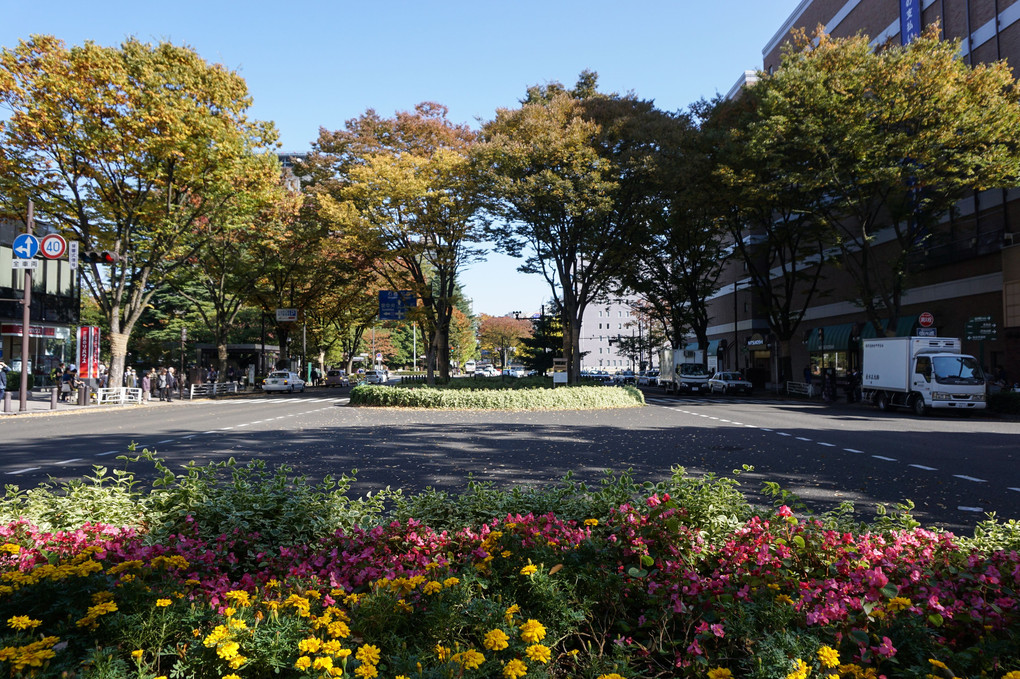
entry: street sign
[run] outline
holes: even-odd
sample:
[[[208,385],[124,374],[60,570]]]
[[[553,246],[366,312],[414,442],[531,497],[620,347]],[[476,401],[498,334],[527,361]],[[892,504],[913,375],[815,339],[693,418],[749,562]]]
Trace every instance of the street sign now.
[[[921,327],[925,328],[929,328],[933,325],[935,320],[933,315],[928,312],[922,312],[918,317],[918,321]]]
[[[937,329],[929,327],[923,327],[917,329],[915,336],[922,337],[937,337]]]
[[[32,235],[26,233],[18,235],[14,240],[12,248],[15,255],[20,258],[25,259],[33,259],[39,250],[39,239]]]
[[[48,259],[58,259],[64,256],[67,249],[67,242],[60,234],[49,234],[40,239],[40,249],[44,257]]]
[[[79,245],[77,241],[71,241],[68,245],[68,258],[70,269],[75,271],[78,267],[78,263]]]
[[[997,339],[997,325],[991,316],[979,316],[968,319],[965,327],[966,339],[970,341],[983,341],[988,340],[993,341]]]
[[[279,322],[296,322],[298,319],[298,309],[292,309],[278,308],[276,311],[276,320]]]
[[[405,290],[397,291],[379,290],[379,320],[404,320],[409,309],[415,308],[417,304],[417,298],[414,292]]]
[[[30,269],[34,270],[38,268],[39,260],[31,259],[12,259],[12,269]]]

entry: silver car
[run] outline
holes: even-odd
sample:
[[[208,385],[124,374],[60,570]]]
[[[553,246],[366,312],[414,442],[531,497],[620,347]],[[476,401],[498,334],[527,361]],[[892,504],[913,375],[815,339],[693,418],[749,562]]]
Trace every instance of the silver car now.
[[[283,391],[291,393],[296,392],[304,392],[306,382],[300,378],[298,374],[286,371],[274,371],[265,378],[262,388],[264,392]]]
[[[387,375],[385,371],[374,370],[370,370],[365,372],[365,382],[368,384],[385,384],[387,380]]]

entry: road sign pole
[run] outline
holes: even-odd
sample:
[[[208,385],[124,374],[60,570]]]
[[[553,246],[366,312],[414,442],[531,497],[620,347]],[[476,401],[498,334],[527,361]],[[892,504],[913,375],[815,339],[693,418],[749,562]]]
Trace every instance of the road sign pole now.
[[[28,410],[27,401],[28,379],[30,330],[31,315],[30,311],[32,284],[32,268],[24,268],[23,273],[24,291],[22,333],[22,358],[19,394],[19,411],[24,412]],[[34,229],[34,206],[33,201],[29,199],[26,224],[27,233],[31,235]]]

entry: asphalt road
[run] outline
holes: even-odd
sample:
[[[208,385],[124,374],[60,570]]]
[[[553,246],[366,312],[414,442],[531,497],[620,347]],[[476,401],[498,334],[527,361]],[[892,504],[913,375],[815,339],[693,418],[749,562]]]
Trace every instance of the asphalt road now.
[[[549,483],[572,471],[578,480],[597,482],[605,472],[632,469],[637,481],[665,479],[674,465],[685,466],[693,475],[711,471],[723,475],[745,463],[756,467],[753,473],[742,476],[744,490],[755,493],[763,481],[774,481],[803,498],[813,509],[826,509],[846,499],[855,503],[862,518],[872,517],[874,504],[913,500],[921,523],[966,533],[988,511],[1002,518],[1020,518],[1020,423],[984,417],[915,417],[907,413],[881,413],[863,406],[826,406],[795,401],[744,398],[674,399],[649,392],[647,407],[609,411],[512,413],[424,411],[349,407],[346,390],[315,389],[299,395],[267,395],[54,414],[32,414],[5,418],[0,425],[0,479],[27,488],[51,477],[63,480],[87,475],[95,464],[123,468],[127,463],[117,460],[132,444],[158,452],[173,468],[194,461],[264,458],[270,464],[283,463],[312,478],[358,470],[354,493],[361,494],[388,486],[414,492],[428,486],[455,491],[464,488],[468,474],[503,485]],[[134,470],[147,479],[148,467]]]

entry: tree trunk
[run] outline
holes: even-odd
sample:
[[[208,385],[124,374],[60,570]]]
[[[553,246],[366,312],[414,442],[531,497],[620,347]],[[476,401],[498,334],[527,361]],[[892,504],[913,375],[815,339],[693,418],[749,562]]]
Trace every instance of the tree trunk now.
[[[227,365],[228,355],[227,346],[225,341],[221,341],[217,343],[217,356],[218,360],[217,367],[217,377],[215,382],[220,383],[224,382],[227,371]]]

